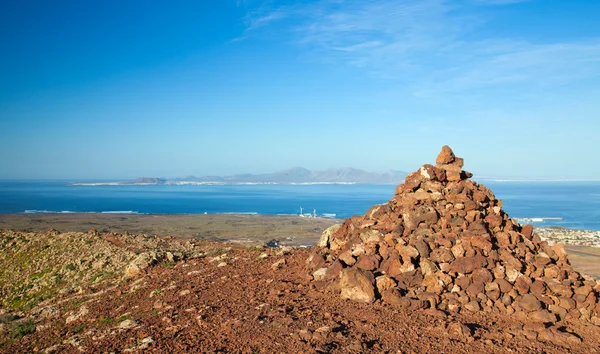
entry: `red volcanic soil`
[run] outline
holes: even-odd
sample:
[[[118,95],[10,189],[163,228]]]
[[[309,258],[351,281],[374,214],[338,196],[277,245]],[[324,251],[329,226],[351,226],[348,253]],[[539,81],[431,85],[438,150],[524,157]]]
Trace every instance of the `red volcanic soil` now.
[[[267,250],[235,247],[223,256],[201,258],[175,263],[162,263],[148,269],[146,273],[105,291],[83,297],[75,295],[69,300],[46,308],[39,313],[36,331],[20,339],[1,342],[0,352],[11,353],[51,352],[62,353],[115,353],[143,351],[157,353],[339,353],[379,352],[386,353],[566,353],[596,353],[600,351],[600,327],[579,321],[561,322],[551,326],[521,322],[517,317],[498,313],[463,313],[451,315],[438,310],[413,310],[386,304],[378,300],[374,303],[366,304],[341,299],[335,286],[311,280],[305,265],[310,250],[294,249],[287,252],[277,249]]]

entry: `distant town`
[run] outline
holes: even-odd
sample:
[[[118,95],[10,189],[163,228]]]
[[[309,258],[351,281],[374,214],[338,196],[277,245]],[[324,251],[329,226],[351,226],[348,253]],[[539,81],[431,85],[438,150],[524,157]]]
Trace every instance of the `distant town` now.
[[[537,227],[535,230],[542,240],[548,241],[549,244],[555,244],[559,243],[567,245],[581,246],[596,247],[600,247],[600,231],[586,230],[576,230],[557,227]]]

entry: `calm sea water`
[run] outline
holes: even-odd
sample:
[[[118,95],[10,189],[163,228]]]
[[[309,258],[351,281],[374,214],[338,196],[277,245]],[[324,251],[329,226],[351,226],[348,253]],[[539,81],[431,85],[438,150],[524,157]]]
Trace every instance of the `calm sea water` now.
[[[167,214],[212,213],[299,214],[302,206],[305,213],[330,216],[341,218],[364,213],[372,205],[385,202],[393,197],[395,186],[391,185],[240,185],[218,186],[72,186],[63,181],[0,181],[0,213],[84,212],[155,213]],[[547,221],[537,224],[541,226],[561,226],[576,229],[600,230],[600,182],[497,182],[485,181],[486,185],[504,202],[504,209],[510,216],[522,218],[547,217],[561,217],[563,221]]]

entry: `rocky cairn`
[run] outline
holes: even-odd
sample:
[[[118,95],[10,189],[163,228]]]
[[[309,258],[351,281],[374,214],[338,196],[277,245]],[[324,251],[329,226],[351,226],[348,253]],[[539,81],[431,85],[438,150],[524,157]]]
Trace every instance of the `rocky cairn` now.
[[[426,164],[416,172],[409,174],[404,182],[396,188],[395,195],[389,202],[371,207],[364,216],[354,216],[326,230],[306,262],[314,281],[328,281],[345,298],[360,302],[370,303],[379,299],[391,305],[417,309],[432,308],[452,313],[467,311],[474,312],[497,312],[520,315],[530,321],[552,323],[560,320],[579,319],[600,325],[600,283],[586,278],[572,268],[563,245],[551,246],[536,235],[531,225],[520,225],[502,210],[502,204],[488,188],[470,180],[472,174],[463,170],[464,160],[455,156],[449,146],[444,146],[434,165]]]

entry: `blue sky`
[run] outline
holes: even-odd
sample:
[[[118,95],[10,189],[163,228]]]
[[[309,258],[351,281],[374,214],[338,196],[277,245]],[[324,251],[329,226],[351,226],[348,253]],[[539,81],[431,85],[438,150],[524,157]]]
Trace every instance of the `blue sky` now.
[[[516,0],[384,0],[262,1],[258,0],[150,1],[6,1],[0,4],[0,116],[0,178],[132,178],[140,176],[175,176],[270,172],[296,166],[317,169],[348,166],[378,172],[392,169],[410,171],[433,161],[443,144],[449,144],[476,176],[544,178],[599,179],[598,140],[600,126],[600,1]]]

